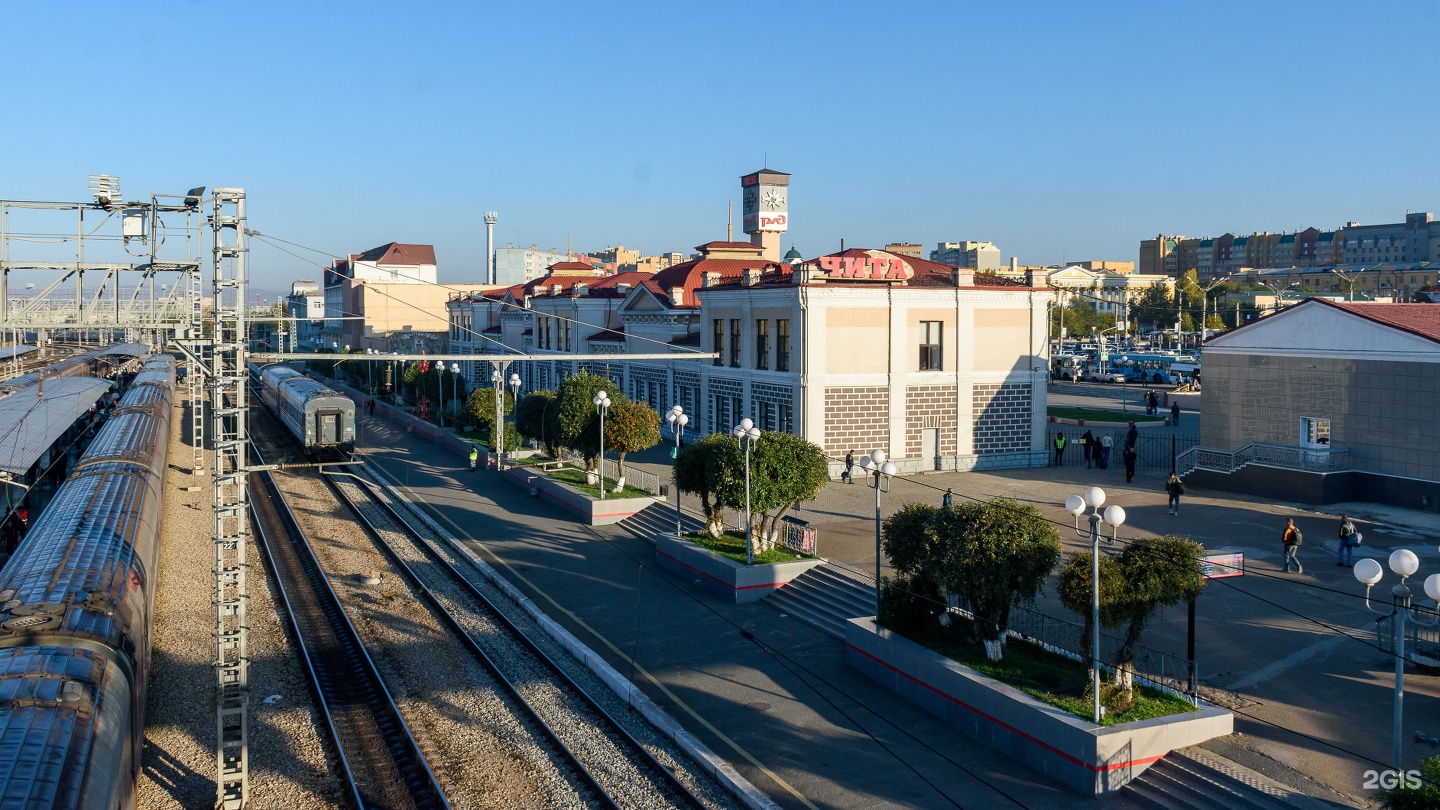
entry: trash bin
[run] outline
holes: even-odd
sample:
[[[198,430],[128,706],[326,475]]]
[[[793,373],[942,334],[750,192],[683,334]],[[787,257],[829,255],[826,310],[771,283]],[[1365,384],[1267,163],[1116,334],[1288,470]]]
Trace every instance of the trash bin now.
[[[1168,407],[1169,403],[1168,400],[1169,392],[1164,392],[1162,395],[1162,406]]]

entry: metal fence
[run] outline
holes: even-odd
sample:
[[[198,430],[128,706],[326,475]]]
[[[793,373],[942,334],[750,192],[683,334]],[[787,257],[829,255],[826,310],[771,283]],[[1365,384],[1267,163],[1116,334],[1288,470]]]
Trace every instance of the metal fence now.
[[[1440,664],[1440,626],[1432,625],[1426,626],[1408,619],[1405,624],[1405,649],[1407,661],[1433,666]],[[1393,619],[1389,616],[1381,616],[1374,621],[1378,645],[1383,652],[1390,655],[1394,655],[1394,642]],[[1422,621],[1435,622],[1435,609],[1418,605],[1414,609],[1420,612]]]
[[[630,465],[625,471],[626,484],[656,496],[660,494],[660,476]],[[568,448],[560,448],[561,460],[571,464],[578,469],[585,470],[584,455]],[[603,473],[605,477],[618,480],[620,473],[618,462],[613,459],[605,458],[603,462]]]
[[[1011,606],[1006,635],[1034,643],[1051,652],[1088,664],[1088,660],[1079,652],[1085,648],[1085,625],[1018,606]],[[1135,681],[1188,698],[1193,702],[1197,700],[1194,662],[1187,658],[1136,644],[1133,649],[1134,659],[1130,665]],[[1100,638],[1100,660],[1103,672],[1113,674],[1112,663],[1124,641],[1122,637],[1102,631]],[[949,609],[973,620],[973,614],[958,605]]]
[[[1124,473],[1122,455],[1128,428],[1101,428],[1055,423],[1049,423],[1047,430],[1047,447],[1050,465],[1054,467],[1054,439],[1062,431],[1068,441],[1063,457],[1065,466],[1085,466],[1084,452],[1078,440],[1088,429],[1096,440],[1091,452],[1099,449],[1102,437],[1108,435],[1112,441],[1112,449],[1107,468]],[[1158,435],[1147,435],[1147,429],[1139,429],[1137,435],[1137,468],[1170,471],[1173,459],[1198,445],[1198,436]],[[1092,466],[1098,463],[1092,459]]]
[[[1349,448],[1309,448],[1260,442],[1252,442],[1234,451],[1195,446],[1179,455],[1176,467],[1183,473],[1199,468],[1227,473],[1233,472],[1251,463],[1274,467],[1311,472],[1334,472],[1352,469],[1352,456]]]

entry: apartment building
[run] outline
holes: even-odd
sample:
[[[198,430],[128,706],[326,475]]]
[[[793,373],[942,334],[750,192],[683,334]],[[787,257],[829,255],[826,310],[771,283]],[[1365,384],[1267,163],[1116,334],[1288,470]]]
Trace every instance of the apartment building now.
[[[1001,257],[999,249],[992,242],[962,241],[960,242],[942,242],[937,244],[937,248],[930,253],[930,261],[956,268],[969,268],[979,272],[988,272],[1000,269]]]

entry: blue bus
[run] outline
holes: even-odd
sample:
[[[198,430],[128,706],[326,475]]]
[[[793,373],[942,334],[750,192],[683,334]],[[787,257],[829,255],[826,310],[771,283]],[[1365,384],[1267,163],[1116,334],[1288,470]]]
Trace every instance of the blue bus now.
[[[1129,381],[1140,382],[1167,383],[1173,381],[1172,365],[1178,363],[1198,366],[1199,361],[1195,358],[1187,355],[1148,353],[1122,353],[1111,355],[1111,366],[1113,370],[1124,373]]]

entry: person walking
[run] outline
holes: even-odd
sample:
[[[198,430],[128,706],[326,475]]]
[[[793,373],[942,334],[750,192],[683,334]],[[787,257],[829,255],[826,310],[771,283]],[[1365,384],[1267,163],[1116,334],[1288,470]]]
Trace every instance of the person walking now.
[[[947,488],[947,489],[942,498],[942,508],[947,509],[953,508],[953,488]]]
[[[1085,463],[1087,469],[1091,469],[1092,456],[1098,448],[1095,443],[1095,439],[1091,430],[1088,429],[1079,439]]]
[[[374,417],[376,403],[375,398],[371,397],[368,402],[368,411],[370,416]]]
[[[472,471],[477,470],[478,458],[478,448],[472,444],[468,454],[469,466]]]
[[[1122,455],[1126,476],[1126,483],[1132,482],[1135,471],[1137,456],[1136,447],[1130,446],[1123,451]]]
[[[1113,448],[1113,437],[1107,433],[1101,437],[1099,446],[1097,449],[1098,455],[1097,464],[1098,468],[1102,470],[1108,469],[1108,465]]]
[[[1173,515],[1178,515],[1180,508],[1180,497],[1184,492],[1184,487],[1183,482],[1173,471],[1166,482],[1165,487],[1169,497],[1168,499],[1170,512]]]
[[[1303,574],[1303,567],[1298,559],[1298,550],[1303,542],[1303,536],[1301,532],[1294,524],[1293,519],[1287,519],[1287,524],[1282,537],[1285,555],[1284,572],[1288,574],[1293,563],[1297,573]]]
[[[848,483],[853,484],[854,451],[850,449],[847,453],[844,460],[845,468],[841,478]]]
[[[1157,413],[1159,405],[1159,401],[1157,396],[1153,390],[1148,393],[1147,399],[1148,409],[1148,415],[1154,415]]]
[[[1177,427],[1180,423],[1180,406],[1178,400],[1173,402],[1171,406],[1172,425]]]
[[[1132,421],[1126,435],[1125,446],[1128,447],[1133,447],[1137,445],[1138,441],[1138,429]]]
[[[1067,441],[1063,433],[1058,431],[1054,441],[1055,454],[1054,461],[1055,466],[1063,466],[1063,455]]]
[[[1337,550],[1337,566],[1353,567],[1353,547],[1358,544],[1358,539],[1360,535],[1351,519],[1347,515],[1342,515],[1338,533],[1339,543]]]

